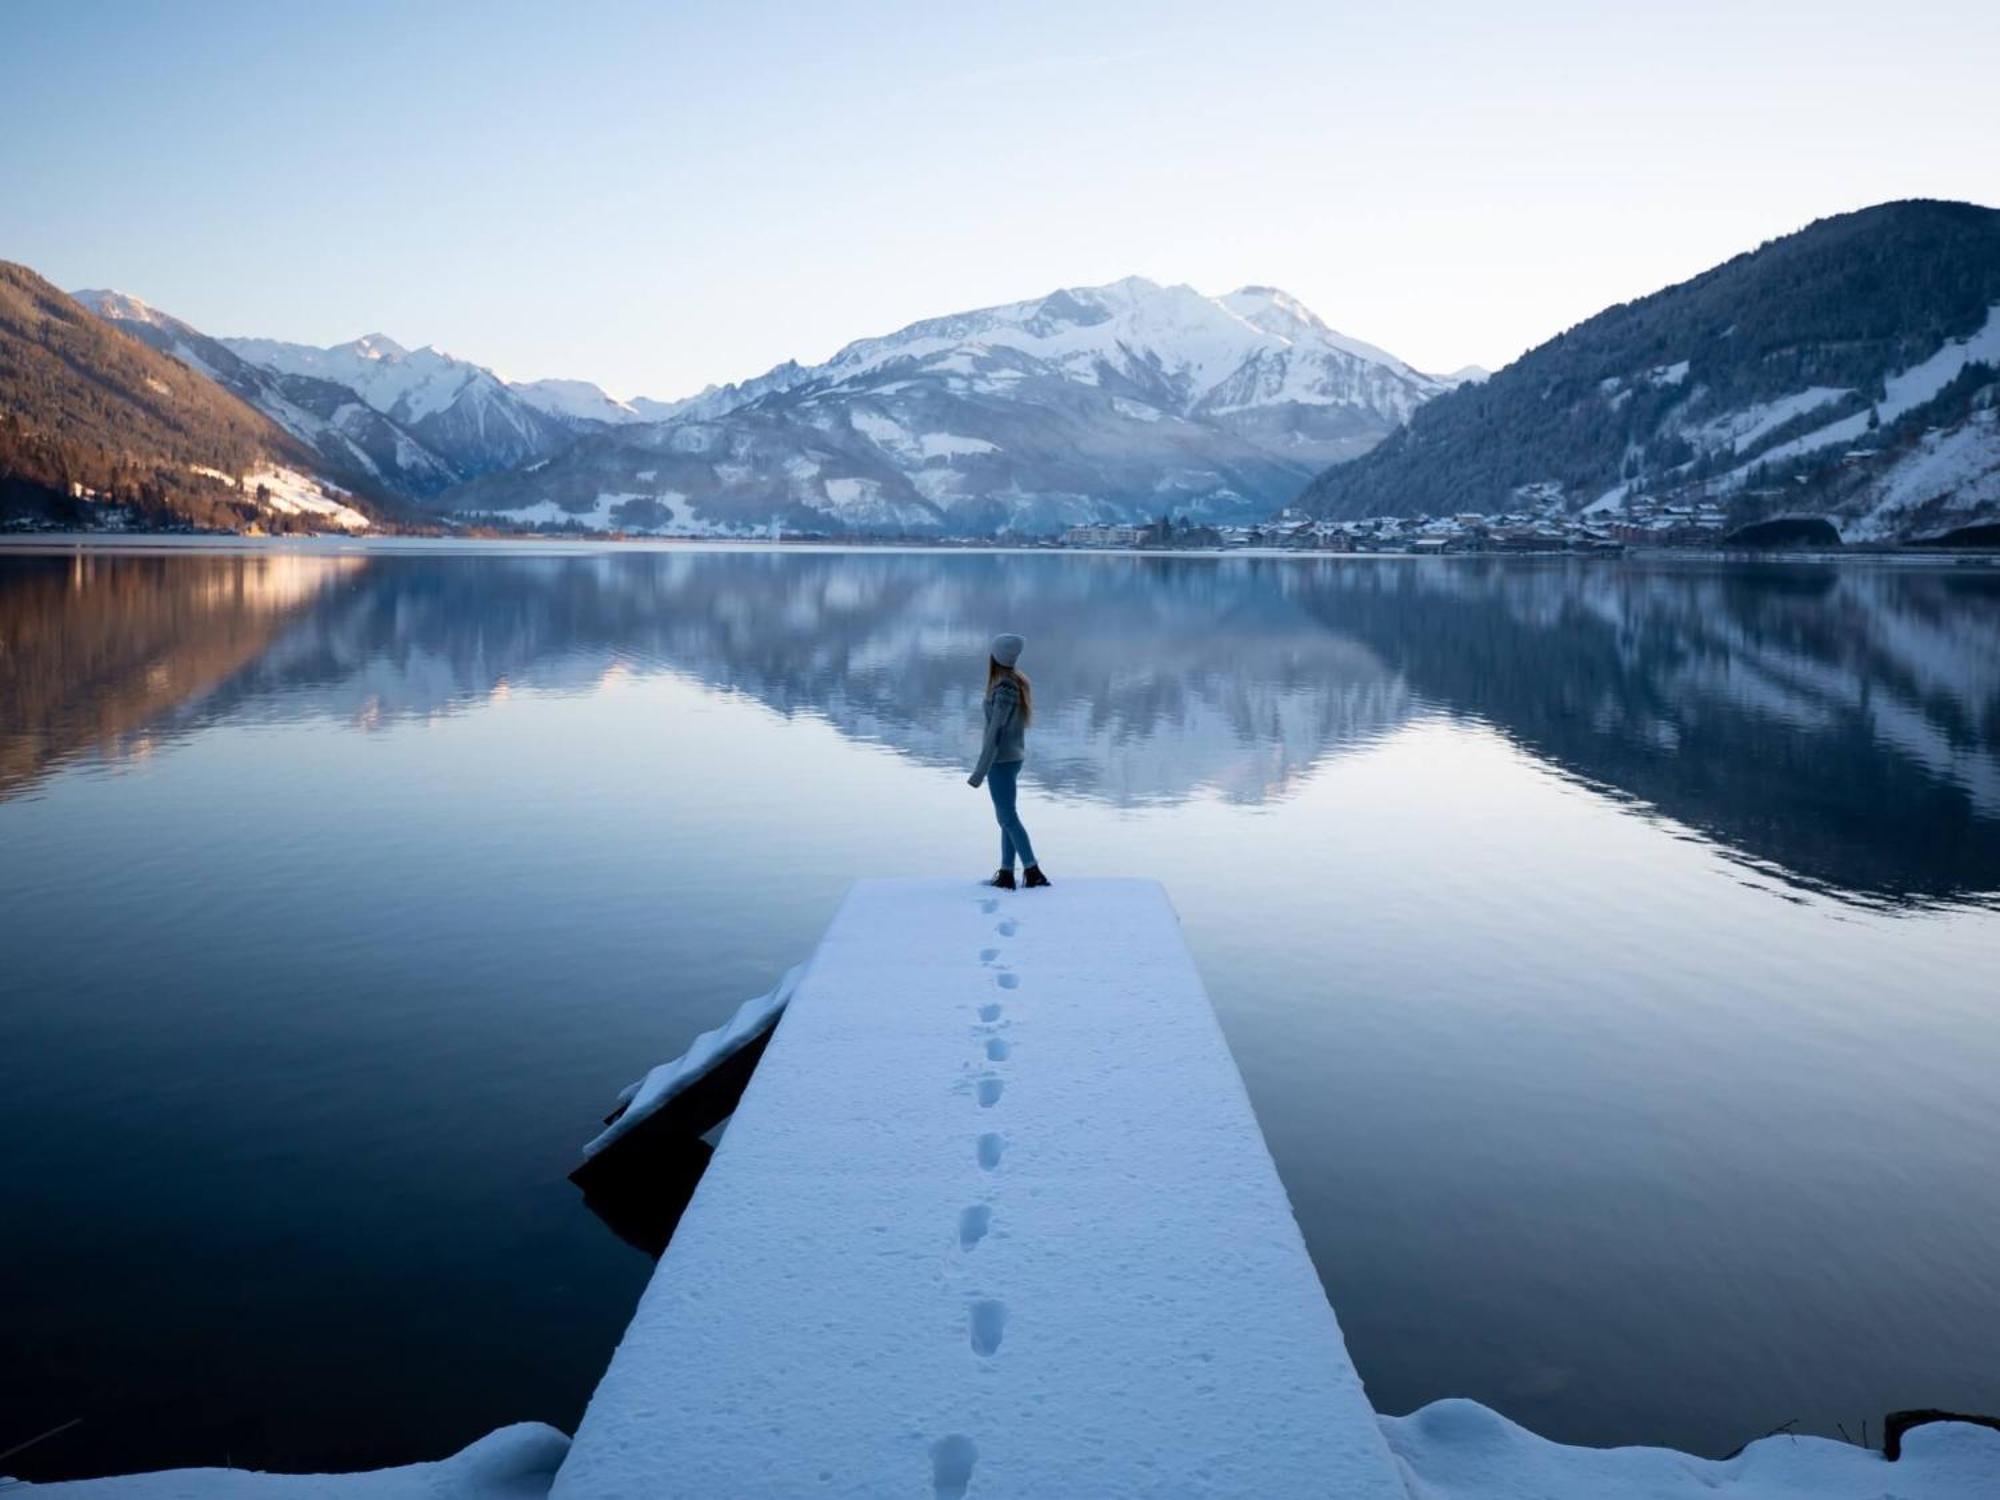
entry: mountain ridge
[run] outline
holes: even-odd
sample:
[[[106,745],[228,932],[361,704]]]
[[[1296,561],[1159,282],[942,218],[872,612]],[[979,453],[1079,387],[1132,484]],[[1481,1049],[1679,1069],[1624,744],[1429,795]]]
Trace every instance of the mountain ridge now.
[[[426,345],[412,350],[379,333],[327,347],[262,338],[230,337],[218,341],[244,360],[278,374],[325,380],[354,391],[367,406],[390,421],[445,463],[456,481],[550,457],[595,423],[555,415],[523,397],[488,368]]]
[[[1301,492],[1302,507],[1332,518],[1516,511],[1538,497],[1559,496],[1567,509],[1611,516],[1703,503],[1724,505],[1733,525],[1794,513],[1828,515],[1851,541],[1926,535],[2000,513],[2000,211],[1972,204],[1910,199],[1825,218],[1648,296],[1613,306],[1550,339],[1482,382],[1445,393],[1372,453],[1328,468]]]
[[[333,476],[350,484],[376,483],[405,496],[418,497],[440,491],[461,479],[449,464],[342,384],[313,376],[281,373],[257,364],[178,318],[130,294],[104,289],[80,289],[69,294],[92,313],[221,385],[310,447]]]
[[[1216,517],[1258,517],[1276,508],[1326,460],[1365,451],[1448,383],[1332,329],[1283,292],[1250,286],[1217,298],[1132,276],[1100,287],[1066,287],[1038,297],[919,320],[890,333],[853,340],[817,366],[789,360],[757,376],[669,405],[664,421],[596,432],[536,470],[486,476],[439,498],[446,509],[554,524],[739,533],[763,528],[977,535],[1046,532],[1081,521],[1134,520],[1168,509]]]
[[[113,322],[99,317],[27,267],[0,261],[0,517],[72,524],[161,527],[362,529],[370,525],[371,500],[325,485],[316,476],[318,454],[235,393]]]

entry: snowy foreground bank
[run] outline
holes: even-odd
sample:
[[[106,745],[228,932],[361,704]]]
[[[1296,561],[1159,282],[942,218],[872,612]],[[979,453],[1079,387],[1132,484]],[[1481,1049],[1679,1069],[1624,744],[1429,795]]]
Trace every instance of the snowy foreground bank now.
[[[1051,890],[1007,894],[960,882],[900,881],[857,885],[807,966],[697,1044],[702,1059],[721,1061],[782,1009],[776,1031],[572,1441],[536,1423],[506,1428],[443,1462],[331,1478],[198,1470],[23,1488],[40,1500],[733,1500],[737,1497],[1034,1497],[1038,1500],[1303,1496],[1380,1500],[1992,1500],[2000,1496],[2000,1432],[1955,1423],[1910,1431],[1900,1461],[1832,1440],[1773,1436],[1722,1462],[1643,1447],[1600,1451],[1547,1443],[1472,1401],[1443,1401],[1403,1418],[1380,1417],[1368,1404],[1164,890],[1149,881],[1067,881]],[[628,1114],[642,1121],[709,1064],[683,1058],[627,1090]]]
[[[232,1469],[200,1468],[21,1487],[18,1492],[42,1500],[546,1500],[556,1471],[569,1451],[570,1441],[554,1428],[538,1423],[523,1423],[497,1430],[448,1459],[362,1473],[331,1475],[279,1475]],[[0,1479],[0,1497],[18,1493]]]
[[[1946,1423],[1912,1431],[1900,1462],[1891,1465],[1873,1451],[1821,1438],[1766,1438],[1731,1460],[1713,1461],[1655,1448],[1589,1449],[1546,1442],[1473,1401],[1438,1401],[1406,1418],[1379,1418],[1410,1500],[1968,1500],[2000,1494],[2000,1432]],[[45,1500],[545,1500],[570,1443],[555,1430],[532,1422],[500,1430],[449,1460],[359,1474],[320,1476],[267,1475],[237,1470],[195,1469],[20,1488]],[[894,1493],[916,1496],[938,1494],[934,1474],[918,1474]],[[1154,1493],[1164,1496],[1219,1494],[1162,1477]],[[975,1480],[966,1493],[975,1500],[981,1488]],[[1335,1497],[1337,1492],[1322,1488],[1307,1493]]]

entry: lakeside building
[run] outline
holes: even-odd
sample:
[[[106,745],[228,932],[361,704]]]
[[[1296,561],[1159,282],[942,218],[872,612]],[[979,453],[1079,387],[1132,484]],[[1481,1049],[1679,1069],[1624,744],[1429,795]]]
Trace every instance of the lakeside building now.
[[[1060,544],[1067,547],[1098,548],[1135,547],[1144,544],[1149,528],[1130,525],[1106,524],[1087,524],[1069,527],[1060,537]]]
[[[1727,509],[1713,501],[1666,503],[1649,496],[1615,493],[1577,513],[1570,511],[1552,486],[1536,492],[1516,491],[1516,508],[1493,514],[1462,510],[1448,515],[1384,516],[1339,520],[1312,516],[1287,506],[1265,523],[1213,526],[1164,518],[1142,526],[1101,523],[1073,526],[1060,536],[1057,546],[1100,549],[1169,547],[1202,550],[1263,549],[1336,553],[1389,553],[1422,555],[1503,554],[1615,554],[1627,548],[1700,548],[1716,546],[1732,529]]]

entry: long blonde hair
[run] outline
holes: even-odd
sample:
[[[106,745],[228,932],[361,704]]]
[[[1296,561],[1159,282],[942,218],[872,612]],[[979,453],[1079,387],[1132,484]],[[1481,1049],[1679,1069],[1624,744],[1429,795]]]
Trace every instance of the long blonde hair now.
[[[1002,665],[997,659],[989,657],[989,670],[985,694],[990,697],[996,684],[1003,679],[1011,679],[1018,688],[1021,710],[1021,721],[1024,726],[1031,724],[1033,711],[1031,683],[1027,677],[1016,668]]]

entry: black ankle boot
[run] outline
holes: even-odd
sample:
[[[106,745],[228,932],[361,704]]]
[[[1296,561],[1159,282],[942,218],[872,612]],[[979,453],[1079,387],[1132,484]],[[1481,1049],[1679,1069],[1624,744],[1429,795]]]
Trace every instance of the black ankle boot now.
[[[1016,888],[1016,883],[1013,871],[1009,869],[1001,869],[986,884],[998,888],[1012,890]]]
[[[1030,865],[1025,869],[1023,884],[1025,888],[1049,887],[1051,883],[1037,865]]]

